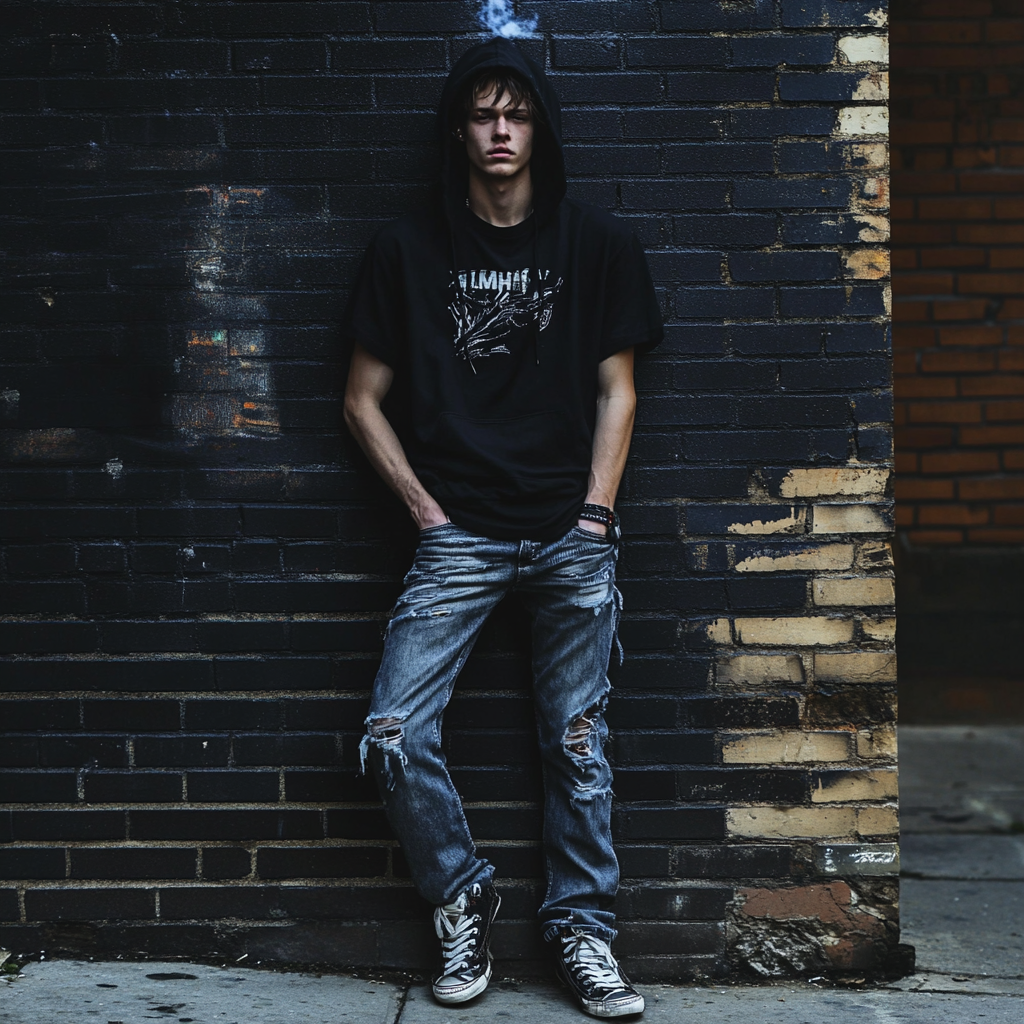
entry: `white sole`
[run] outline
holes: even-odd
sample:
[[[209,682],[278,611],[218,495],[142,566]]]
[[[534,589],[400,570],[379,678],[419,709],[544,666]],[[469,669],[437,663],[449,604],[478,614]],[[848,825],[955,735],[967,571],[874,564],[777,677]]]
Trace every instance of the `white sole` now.
[[[433,995],[438,1002],[444,1005],[450,1005],[459,1004],[470,1000],[483,993],[488,986],[492,973],[490,960],[484,975],[462,988],[454,990],[446,989],[439,991],[437,987],[432,986]]]
[[[622,1016],[633,1016],[643,1013],[645,1009],[645,1000],[641,995],[636,999],[610,1007],[598,1002],[592,1002],[585,1000],[581,1000],[581,1004],[585,1012],[595,1017],[602,1018],[610,1018]]]

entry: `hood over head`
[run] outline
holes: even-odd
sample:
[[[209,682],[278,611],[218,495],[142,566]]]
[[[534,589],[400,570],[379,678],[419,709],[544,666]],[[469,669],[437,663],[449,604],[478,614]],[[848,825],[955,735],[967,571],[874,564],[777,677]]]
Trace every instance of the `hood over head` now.
[[[513,43],[503,37],[495,37],[470,48],[457,61],[446,81],[438,108],[438,125],[442,155],[442,185],[446,210],[450,215],[464,205],[468,191],[468,160],[464,143],[458,141],[453,134],[458,125],[452,121],[453,106],[464,88],[482,72],[492,68],[511,69],[528,84],[542,119],[536,124],[531,169],[534,192],[534,210],[538,221],[543,224],[554,213],[565,194],[566,184],[561,142],[560,108],[558,98],[542,69]]]

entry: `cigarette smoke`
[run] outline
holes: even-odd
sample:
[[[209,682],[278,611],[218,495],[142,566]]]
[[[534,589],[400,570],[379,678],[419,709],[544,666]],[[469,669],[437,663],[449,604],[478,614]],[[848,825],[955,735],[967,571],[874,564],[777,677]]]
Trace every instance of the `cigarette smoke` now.
[[[506,38],[528,38],[534,36],[538,21],[537,17],[516,19],[511,0],[481,0],[478,19],[482,27],[494,35]]]

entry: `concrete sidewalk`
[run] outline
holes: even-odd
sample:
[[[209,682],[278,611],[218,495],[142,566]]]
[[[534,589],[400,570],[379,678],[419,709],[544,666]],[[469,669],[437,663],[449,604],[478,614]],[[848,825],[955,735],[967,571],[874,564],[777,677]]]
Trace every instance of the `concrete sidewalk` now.
[[[445,1009],[434,1003],[426,987],[371,982],[343,976],[316,976],[168,963],[80,963],[68,961],[30,965],[18,980],[0,986],[0,1020],[7,1024],[141,1024],[154,1020],[198,1024],[471,1024],[514,1019],[521,1024],[552,1024],[584,1018],[566,994],[556,987],[543,984],[498,983],[470,1006]],[[693,987],[643,986],[649,1005],[643,1021],[664,1023],[694,1021],[739,1024],[813,1024],[830,1020],[873,1024],[972,1024],[1019,1024],[1024,1017],[1024,998],[1010,996],[887,989],[860,992],[823,989],[804,984],[779,986]]]
[[[649,1005],[644,1021],[755,1024],[804,1024],[853,1020],[874,1024],[1020,1024],[1024,1019],[1024,786],[1024,728],[905,727],[900,730],[903,824],[902,938],[918,948],[918,972],[912,977],[866,990],[834,988],[817,984],[641,986]],[[515,1018],[522,1024],[548,1024],[583,1018],[565,992],[552,984],[496,981],[482,998],[468,1006],[445,1009],[434,1003],[425,986],[330,975],[323,976],[177,963],[102,963],[65,961],[29,963],[19,975],[0,980],[0,1024],[139,1024],[153,1020],[194,1024],[464,1024]]]

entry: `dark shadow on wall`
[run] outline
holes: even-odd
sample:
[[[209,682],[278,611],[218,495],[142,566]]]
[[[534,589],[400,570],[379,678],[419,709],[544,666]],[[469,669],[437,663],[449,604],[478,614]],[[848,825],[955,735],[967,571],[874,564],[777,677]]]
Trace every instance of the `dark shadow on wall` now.
[[[913,547],[902,538],[896,546],[900,721],[909,724],[962,723],[974,724],[1024,722],[1024,549]]]

